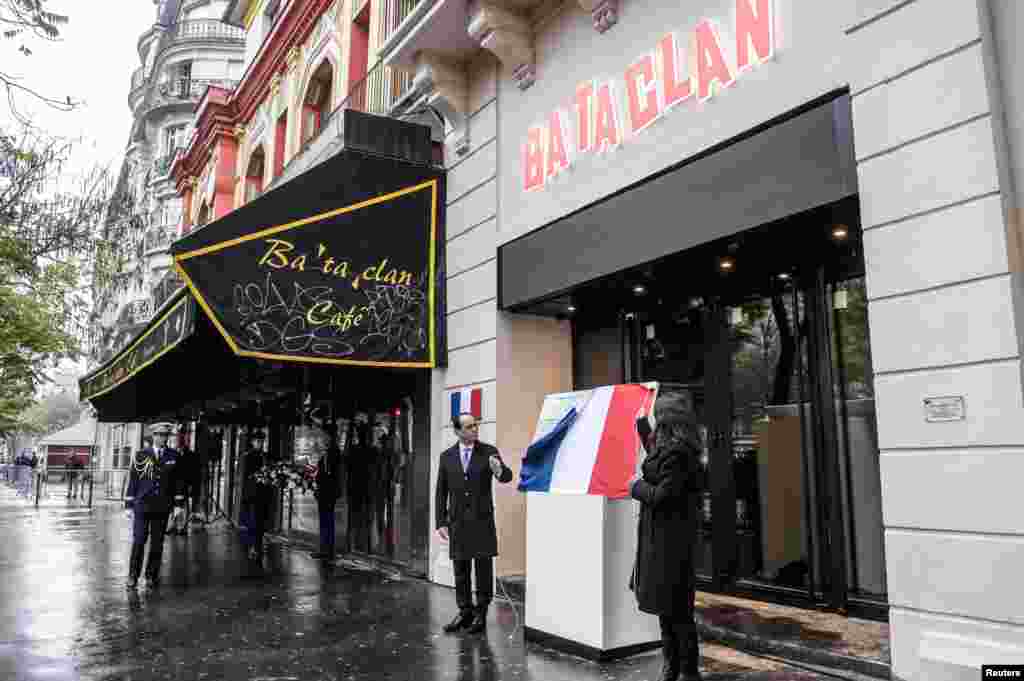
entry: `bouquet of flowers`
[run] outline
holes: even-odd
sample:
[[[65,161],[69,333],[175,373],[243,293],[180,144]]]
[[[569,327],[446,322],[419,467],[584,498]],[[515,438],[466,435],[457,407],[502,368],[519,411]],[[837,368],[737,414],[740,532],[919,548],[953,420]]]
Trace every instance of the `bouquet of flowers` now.
[[[314,476],[308,474],[308,467],[300,469],[286,462],[267,462],[254,475],[254,479],[261,484],[275,487],[283,491],[299,491],[303,493],[316,493],[316,481]]]

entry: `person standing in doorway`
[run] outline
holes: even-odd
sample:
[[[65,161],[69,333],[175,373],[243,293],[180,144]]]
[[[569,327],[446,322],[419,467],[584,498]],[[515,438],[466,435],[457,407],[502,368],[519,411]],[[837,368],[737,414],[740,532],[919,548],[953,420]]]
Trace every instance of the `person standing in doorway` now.
[[[178,453],[166,445],[171,429],[170,424],[157,424],[153,430],[153,447],[148,446],[138,452],[132,459],[126,504],[133,512],[132,552],[130,558],[128,588],[135,588],[142,571],[146,543],[149,539],[149,555],[145,573],[150,587],[158,587],[165,531],[173,502],[180,502],[183,498],[178,492],[178,478],[176,468]]]
[[[503,462],[495,446],[478,441],[479,423],[474,414],[462,413],[451,420],[459,442],[441,454],[436,490],[437,533],[442,540],[448,542],[450,557],[453,562],[456,586],[456,598],[459,614],[443,628],[446,634],[466,630],[471,634],[485,631],[487,611],[493,596],[493,559],[498,554],[493,502],[492,477],[505,484],[512,480],[512,472]],[[475,608],[472,602],[470,572],[475,572],[477,601]]]
[[[179,485],[183,500],[180,506],[180,513],[177,507],[168,534],[172,535],[187,536],[189,523],[195,511],[198,507],[198,486],[200,473],[199,469],[198,456],[188,445],[186,439],[181,436],[185,434],[187,426],[183,424],[179,426],[179,456],[178,467]]]
[[[659,681],[676,681],[682,672],[684,681],[699,681],[699,644],[694,618],[695,585],[694,548],[696,544],[698,496],[701,485],[699,475],[700,437],[692,404],[686,394],[674,393],[658,397],[654,407],[654,425],[638,420],[640,433],[654,432],[648,441],[652,446],[641,467],[642,474],[630,482],[630,496],[641,503],[639,520],[636,562],[629,586],[634,591],[640,611],[658,615],[662,635],[664,664]]]
[[[70,452],[66,458],[66,477],[68,482],[67,499],[77,498],[77,488],[76,484],[79,472],[79,464],[74,454]]]
[[[312,557],[324,560],[332,560],[335,556],[336,526],[335,507],[340,494],[340,481],[341,451],[339,446],[337,429],[334,424],[327,424],[325,428],[328,440],[326,448],[318,464],[316,474],[316,494],[319,516],[320,550],[312,553]]]
[[[242,509],[245,516],[244,521],[247,528],[246,539],[249,560],[262,561],[264,535],[273,496],[273,489],[268,485],[258,480],[256,475],[264,466],[266,459],[263,449],[264,435],[261,429],[254,429],[249,437],[250,441],[249,448],[244,460],[244,479],[242,489]]]

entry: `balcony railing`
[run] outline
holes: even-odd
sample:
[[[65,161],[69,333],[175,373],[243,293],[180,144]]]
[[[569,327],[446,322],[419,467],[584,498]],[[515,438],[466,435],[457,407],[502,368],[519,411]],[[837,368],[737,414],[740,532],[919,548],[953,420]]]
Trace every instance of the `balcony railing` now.
[[[191,40],[231,40],[244,42],[245,36],[245,30],[213,19],[200,19],[180,22],[176,25],[174,36],[175,42]]]
[[[152,315],[153,310],[150,299],[142,299],[126,303],[118,316],[116,323],[116,331],[120,331],[127,327],[145,323],[149,321]]]
[[[141,299],[133,302],[130,307],[130,318],[134,324],[138,324],[148,322],[151,318],[153,313],[152,302],[148,299]]]
[[[177,147],[169,153],[155,159],[153,165],[154,177],[160,177],[166,175],[170,169],[171,165],[176,157],[181,151],[182,147]]]
[[[164,99],[175,100],[198,100],[204,93],[209,85],[233,91],[238,81],[226,79],[200,79],[176,78],[159,84],[158,90]]]
[[[385,0],[384,4],[382,22],[380,23],[381,39],[378,44],[382,45],[392,35],[405,19],[422,0]]]
[[[412,76],[405,72],[384,66],[383,62],[378,61],[363,80],[353,86],[345,100],[324,119],[318,132],[303,144],[299,152],[293,159],[299,157],[326,135],[332,139],[342,134],[342,116],[337,115],[342,111],[351,110],[383,116],[388,116],[395,104],[411,85]]]
[[[165,250],[176,239],[177,233],[175,227],[158,227],[150,229],[146,234],[145,239],[145,251],[148,253],[157,250]]]
[[[153,310],[159,310],[164,303],[178,290],[185,284],[175,269],[168,269],[158,284],[152,290]]]

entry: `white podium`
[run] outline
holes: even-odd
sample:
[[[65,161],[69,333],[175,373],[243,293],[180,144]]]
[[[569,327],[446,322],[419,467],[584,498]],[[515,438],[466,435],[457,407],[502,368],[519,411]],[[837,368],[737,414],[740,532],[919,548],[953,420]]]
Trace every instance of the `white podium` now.
[[[526,601],[524,635],[526,640],[592,660],[601,661],[620,658],[660,647],[660,634],[657,617],[640,612],[628,586],[635,559],[638,503],[630,499],[612,500],[599,496],[569,495],[529,492],[527,500]]]

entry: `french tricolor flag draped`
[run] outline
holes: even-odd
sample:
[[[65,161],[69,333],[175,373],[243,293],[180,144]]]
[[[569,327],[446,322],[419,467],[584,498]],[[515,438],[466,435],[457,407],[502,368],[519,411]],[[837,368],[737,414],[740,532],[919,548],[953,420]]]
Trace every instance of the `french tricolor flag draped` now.
[[[471,414],[479,421],[482,417],[482,388],[464,388],[451,392],[451,415],[453,419],[461,414],[467,413]]]
[[[630,384],[601,387],[580,395],[551,430],[539,436],[528,448],[523,460],[518,489],[522,491],[597,495],[612,498],[627,498],[629,494],[628,483],[637,468],[641,446],[635,425],[637,417],[650,413],[657,390],[656,384],[641,385]]]

